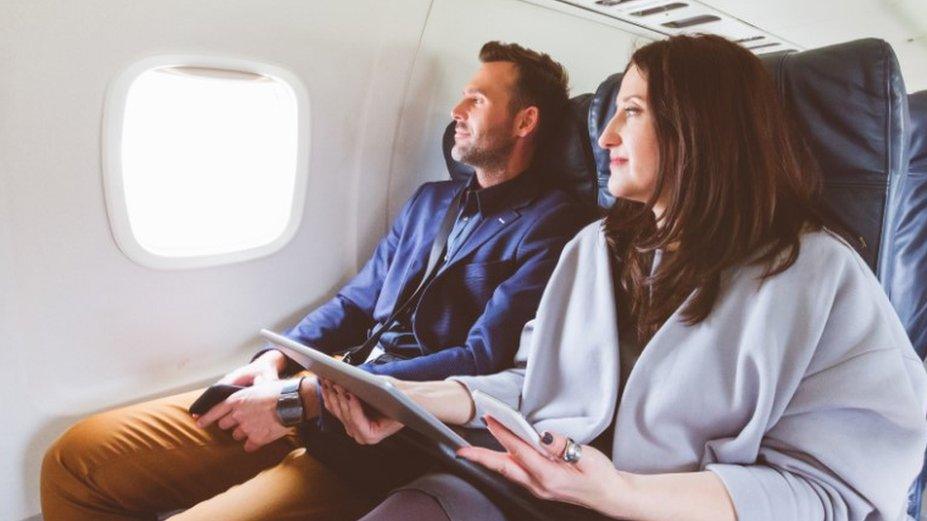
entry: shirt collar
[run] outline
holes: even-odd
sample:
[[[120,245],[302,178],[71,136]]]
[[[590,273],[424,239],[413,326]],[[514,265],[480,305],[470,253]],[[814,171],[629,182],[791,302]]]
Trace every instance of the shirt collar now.
[[[465,209],[474,207],[482,215],[490,214],[507,207],[516,207],[522,204],[526,204],[536,192],[540,181],[530,169],[515,177],[502,183],[486,188],[480,189],[475,174],[471,175],[466,187],[463,204]]]

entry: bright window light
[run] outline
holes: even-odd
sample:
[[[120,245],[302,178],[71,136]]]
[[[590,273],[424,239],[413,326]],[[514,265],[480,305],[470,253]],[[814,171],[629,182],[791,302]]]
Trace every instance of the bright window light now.
[[[277,249],[291,237],[301,213],[304,159],[301,149],[300,100],[302,91],[280,78],[258,72],[197,64],[149,67],[123,78],[124,92],[115,92],[116,103],[124,98],[121,119],[111,132],[107,181],[107,197],[116,237],[121,248],[132,258],[150,266],[162,268],[193,267],[256,257]]]

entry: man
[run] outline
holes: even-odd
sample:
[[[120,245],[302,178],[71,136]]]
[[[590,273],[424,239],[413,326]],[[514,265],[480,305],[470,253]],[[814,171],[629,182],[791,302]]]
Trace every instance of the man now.
[[[472,166],[476,173],[468,183],[447,181],[423,185],[407,203],[365,267],[336,296],[303,319],[287,336],[333,354],[364,343],[369,330],[384,331],[371,352],[352,353],[369,372],[407,379],[436,379],[458,374],[484,374],[499,371],[511,365],[521,329],[534,314],[543,289],[564,244],[589,220],[590,213],[559,191],[546,189],[529,167],[536,150],[557,123],[557,115],[567,101],[567,77],[562,67],[545,55],[514,45],[488,42],[479,53],[482,64],[451,113],[455,121],[453,158]],[[347,485],[325,471],[302,447],[291,427],[317,417],[322,410],[316,378],[279,379],[297,369],[278,351],[268,348],[247,365],[228,374],[220,382],[247,386],[193,421],[185,411],[197,393],[184,394],[97,415],[75,425],[49,450],[42,467],[42,497],[45,520],[139,519],[161,511],[189,508],[175,519],[235,519],[328,518],[356,515],[355,505],[343,501]],[[310,441],[324,435],[315,429]]]

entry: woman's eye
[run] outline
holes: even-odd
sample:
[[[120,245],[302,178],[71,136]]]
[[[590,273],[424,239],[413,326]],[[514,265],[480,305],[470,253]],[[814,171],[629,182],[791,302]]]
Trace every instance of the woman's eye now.
[[[623,110],[628,117],[636,115],[640,113],[642,111],[637,107],[627,107]]]

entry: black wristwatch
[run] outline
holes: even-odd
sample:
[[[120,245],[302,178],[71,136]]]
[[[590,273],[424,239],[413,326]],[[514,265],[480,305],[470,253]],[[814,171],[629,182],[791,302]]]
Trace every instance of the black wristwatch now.
[[[303,378],[288,381],[282,389],[277,401],[276,412],[281,424],[287,427],[292,427],[297,425],[303,420],[304,408],[302,398],[299,391]]]

